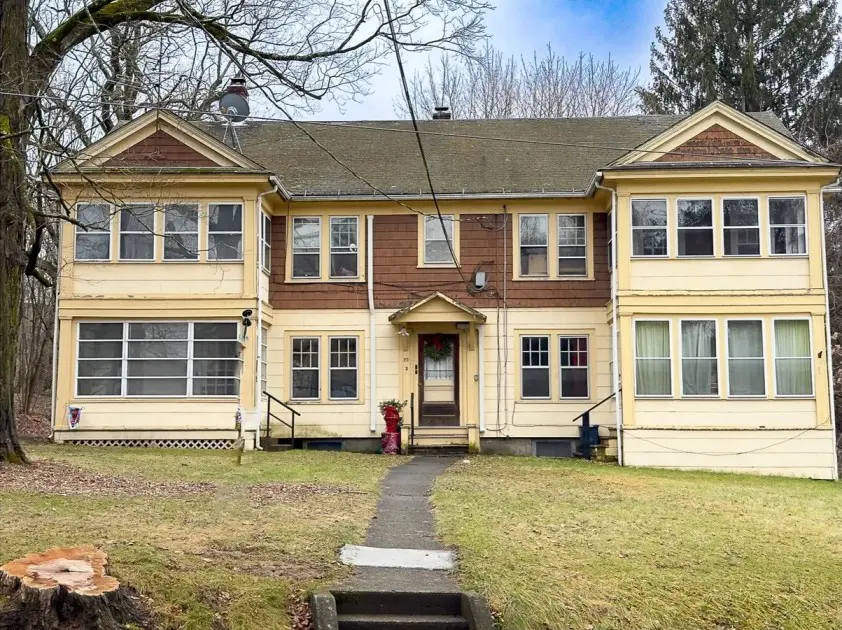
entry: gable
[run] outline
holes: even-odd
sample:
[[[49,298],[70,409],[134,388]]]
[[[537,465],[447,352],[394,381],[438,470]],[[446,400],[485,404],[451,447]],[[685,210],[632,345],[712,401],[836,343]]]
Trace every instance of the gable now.
[[[118,167],[135,166],[139,167],[164,166],[212,167],[219,165],[193,148],[187,145],[160,128],[149,136],[130,146],[105,162],[102,166],[111,167]]]
[[[392,314],[388,319],[394,324],[430,322],[483,322],[487,319],[483,314],[439,292],[436,292]]]
[[[664,153],[654,160],[658,162],[686,162],[726,160],[752,158],[767,160],[778,160],[777,156],[754,144],[749,140],[718,124],[714,124],[671,150],[675,152]]]

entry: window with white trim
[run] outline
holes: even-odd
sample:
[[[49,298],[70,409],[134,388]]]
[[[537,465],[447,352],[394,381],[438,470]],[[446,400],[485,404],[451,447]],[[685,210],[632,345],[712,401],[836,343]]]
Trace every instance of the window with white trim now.
[[[585,215],[559,214],[557,218],[558,264],[558,276],[587,276],[587,224]]]
[[[803,197],[770,197],[768,201],[769,207],[770,241],[770,254],[777,255],[803,255],[807,253],[806,238],[806,214],[805,201]]]
[[[75,260],[82,261],[109,261],[111,256],[110,246],[111,242],[111,205],[104,203],[79,203],[76,207],[76,218],[78,223],[75,227]]]
[[[320,337],[293,337],[291,341],[292,345],[291,356],[292,400],[320,400]]]
[[[199,259],[199,213],[198,204],[168,204],[163,208],[164,218],[164,248],[163,259],[169,261],[176,261],[181,260],[194,261]]]
[[[613,221],[613,213],[609,212],[607,215],[608,230],[607,251],[607,258],[609,273],[613,273],[614,266],[613,255],[614,230]]]
[[[718,380],[716,320],[683,320],[681,324],[681,356],[682,396],[718,396],[719,392]]]
[[[77,396],[172,397],[237,396],[239,392],[240,354],[237,322],[81,322],[79,326],[77,369]]]
[[[521,399],[550,399],[550,365],[549,336],[521,336]]]
[[[271,271],[271,231],[272,221],[270,216],[261,212],[261,224],[260,239],[261,243],[260,260],[262,270],[268,273]]]
[[[590,397],[589,390],[589,353],[587,336],[559,336],[560,376],[560,399],[586,399]]]
[[[725,198],[723,202],[723,250],[724,256],[758,256],[760,252],[760,235],[758,201],[756,198]]]
[[[519,220],[520,276],[527,276],[544,277],[548,276],[548,245],[549,241],[548,224],[548,215],[527,215],[521,214]]]
[[[678,257],[713,256],[714,251],[713,212],[711,199],[677,199],[677,223]]]
[[[119,218],[119,259],[127,261],[155,261],[155,236],[154,229],[155,208],[154,204],[142,203],[132,203],[121,206]]]
[[[667,201],[663,199],[633,199],[631,203],[632,217],[632,255],[638,257],[664,257],[668,256],[667,217]]]
[[[321,219],[317,217],[292,217],[292,278],[296,279],[315,278],[320,278],[321,260]]]
[[[635,322],[635,369],[636,395],[641,396],[672,396],[670,329],[670,323],[665,320],[647,320]]]
[[[762,320],[728,320],[727,326],[728,366],[729,395],[734,397],[747,396],[766,396],[763,326]]]
[[[242,261],[243,253],[243,205],[236,203],[211,203],[208,207],[208,260],[217,261]]]
[[[780,396],[813,396],[813,373],[809,321],[804,319],[795,319],[791,320],[779,319],[774,321],[775,355],[775,372],[776,394]]]
[[[454,234],[454,215],[442,215],[441,219],[437,216],[425,216],[424,221],[424,264],[455,264],[450,248],[453,247],[455,253]]]
[[[267,391],[268,375],[268,342],[269,328],[264,325],[261,326],[260,341],[260,350],[261,348],[259,365],[260,383],[260,391],[261,397]]]
[[[330,278],[355,278],[359,276],[359,217],[330,217]]]
[[[358,398],[358,337],[329,337],[329,400],[354,400]]]

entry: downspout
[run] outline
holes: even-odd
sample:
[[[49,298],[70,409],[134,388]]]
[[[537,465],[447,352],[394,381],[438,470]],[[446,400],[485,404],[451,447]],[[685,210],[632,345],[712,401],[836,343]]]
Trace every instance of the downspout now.
[[[484,372],[485,364],[485,352],[484,348],[485,336],[485,325],[484,323],[477,326],[478,336],[478,364],[479,362],[478,377],[479,400],[478,402],[479,424],[479,431],[481,435],[486,431],[485,409],[485,376]]]
[[[617,238],[616,228],[617,222],[617,215],[616,190],[598,183],[602,178],[602,172],[597,172],[594,182],[594,187],[611,192],[611,223],[609,227],[611,239],[611,260],[612,268],[610,269],[611,279],[612,323],[612,386],[615,402],[615,419],[617,436],[618,464],[623,466],[623,432],[622,403],[620,391],[619,364],[619,330],[618,321],[619,315],[617,305],[618,281]]]
[[[833,184],[820,188],[820,195],[821,247],[824,286],[825,294],[825,323],[827,375],[831,426],[833,445],[833,480],[839,480],[839,465],[836,447],[836,424],[834,394],[832,350],[831,342],[829,293],[826,246],[824,192],[840,192],[840,178]]]
[[[373,282],[373,254],[374,248],[373,215],[367,215],[366,243],[367,267],[366,273],[369,314],[369,366],[368,375],[369,383],[370,429],[372,433],[376,432],[377,419],[376,388],[376,321]]]
[[[59,329],[59,302],[61,275],[62,275],[60,265],[55,279],[54,310],[53,338],[52,349],[52,376],[51,399],[51,412],[52,416],[51,420],[50,439],[53,442],[57,418],[57,390],[58,368],[57,362],[58,356]],[[58,241],[57,248],[60,260],[62,249],[62,234],[64,226],[60,224],[58,232]]]

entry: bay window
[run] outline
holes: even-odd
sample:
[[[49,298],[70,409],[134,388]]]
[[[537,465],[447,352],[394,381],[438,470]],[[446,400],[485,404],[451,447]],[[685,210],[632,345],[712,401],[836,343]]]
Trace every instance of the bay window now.
[[[665,199],[633,199],[631,203],[632,207],[632,255],[638,257],[664,257],[668,255],[667,218],[667,203]]]
[[[758,201],[756,198],[725,198],[723,202],[723,252],[725,256],[758,256],[760,252],[760,235]]]
[[[705,256],[712,256],[714,252],[713,238],[712,199],[677,199],[677,221],[678,257]]]
[[[560,336],[559,340],[560,372],[560,398],[565,399],[589,399],[588,358],[588,336]]]
[[[199,259],[199,213],[197,204],[171,204],[164,207],[164,260],[183,260],[194,261]]]
[[[353,400],[358,398],[358,378],[357,337],[329,337],[330,354],[329,371],[329,400]]]
[[[243,252],[243,205],[236,203],[210,203],[208,213],[208,260],[223,261],[237,261],[242,260]]]
[[[319,400],[320,396],[320,337],[293,337],[292,342],[292,358],[291,362],[292,384],[292,400]]]
[[[729,396],[765,396],[766,392],[765,381],[763,325],[762,320],[728,320],[727,325],[728,367]]]
[[[670,396],[672,392],[670,336],[670,325],[668,321],[655,320],[635,321],[635,372],[636,392],[637,396]]]
[[[776,394],[782,396],[809,396],[813,395],[812,364],[812,358],[810,338],[810,326],[808,320],[801,319],[797,320],[774,320],[775,374]]]
[[[520,215],[519,222],[520,275],[525,276],[548,276],[548,245],[549,241],[548,228],[548,215]]]
[[[549,336],[522,336],[521,341],[521,398],[526,399],[550,399]]]
[[[293,217],[292,222],[292,278],[319,278],[321,266],[321,219],[317,217]]]
[[[681,356],[682,396],[717,396],[719,392],[718,381],[716,326],[715,320],[686,320],[681,322]]]
[[[770,197],[769,202],[770,246],[770,253],[777,255],[802,255],[807,253],[806,242],[806,214],[805,201],[803,197]]]
[[[560,214],[557,218],[558,236],[558,276],[587,276],[587,242],[586,219],[585,215],[568,215]]]
[[[214,396],[238,396],[240,360],[237,322],[142,322],[79,323],[79,348],[77,362],[77,396],[133,396],[156,397]]]
[[[155,208],[154,204],[138,203],[133,203],[121,206],[119,218],[119,259],[127,261],[155,261],[155,237],[154,228]]]
[[[76,205],[77,210],[76,217],[78,223],[75,227],[75,259],[81,261],[110,261],[111,253],[110,247],[111,239],[111,205],[104,203],[80,203]]]
[[[330,217],[330,278],[356,278],[359,274],[359,255],[358,251],[359,241],[359,221],[357,217]]]

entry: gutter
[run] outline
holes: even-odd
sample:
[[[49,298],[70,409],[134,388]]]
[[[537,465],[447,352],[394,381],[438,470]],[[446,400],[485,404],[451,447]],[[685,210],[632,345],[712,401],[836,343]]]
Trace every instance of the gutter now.
[[[617,218],[617,195],[615,189],[603,186],[596,179],[602,179],[602,172],[598,171],[594,183],[594,187],[611,192],[611,223],[609,227],[612,245],[611,250],[612,263],[611,276],[612,324],[612,388],[615,399],[615,418],[617,435],[618,457],[618,465],[623,466],[623,428],[622,407],[619,372],[619,331],[618,320],[619,316],[618,309],[618,283],[617,236],[616,232]]]
[[[833,376],[833,367],[830,324],[830,312],[826,246],[825,221],[824,192],[837,193],[842,191],[839,177],[834,183],[820,189],[820,218],[822,230],[821,249],[821,259],[823,270],[823,277],[825,293],[825,324],[827,375],[831,426],[833,445],[833,480],[839,480],[839,459],[836,447],[836,423]]]
[[[369,381],[370,431],[375,434],[377,422],[376,387],[376,320],[373,285],[373,256],[374,246],[373,215],[367,215],[366,240],[367,271],[366,276],[369,313]]]
[[[589,189],[580,191],[515,193],[495,192],[483,193],[448,193],[444,194],[436,193],[436,198],[440,200],[477,200],[522,199],[589,198],[591,187]],[[401,200],[432,200],[432,196],[428,194],[391,194],[387,197],[380,194],[371,194],[343,195],[339,194],[323,195],[292,194],[290,200],[297,202],[351,201],[362,202]]]

